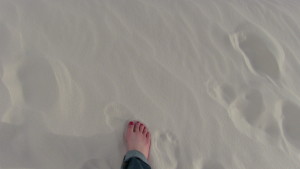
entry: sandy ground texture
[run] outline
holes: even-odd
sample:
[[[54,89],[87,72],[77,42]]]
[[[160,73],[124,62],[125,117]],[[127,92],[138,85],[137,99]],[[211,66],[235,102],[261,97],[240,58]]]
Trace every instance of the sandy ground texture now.
[[[150,163],[154,169],[300,169],[300,18],[300,1],[294,0],[228,0],[224,1],[140,0],[111,1],[97,0],[0,0],[0,169],[116,169],[120,168],[125,149],[123,138],[124,127],[131,120],[140,120],[146,124],[152,133],[152,144],[150,156]]]

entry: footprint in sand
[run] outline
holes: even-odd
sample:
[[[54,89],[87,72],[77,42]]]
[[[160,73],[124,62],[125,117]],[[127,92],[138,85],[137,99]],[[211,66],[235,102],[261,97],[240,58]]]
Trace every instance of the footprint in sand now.
[[[238,116],[243,119],[249,124],[252,126],[256,126],[260,117],[265,110],[263,98],[261,94],[258,90],[252,90],[243,95],[234,105],[237,111],[232,114],[234,116]]]
[[[42,57],[31,57],[26,59],[22,65],[17,72],[17,76],[22,87],[23,94],[23,98],[26,104],[31,107],[38,110],[42,111],[47,112],[47,110],[51,110],[56,101],[58,97],[58,87],[54,72],[48,60]]]
[[[299,150],[300,150],[300,129],[299,125],[300,115],[300,107],[297,105],[291,102],[286,101],[288,102],[282,102],[282,125],[283,133],[285,137],[286,140]]]
[[[133,115],[130,112],[128,108],[123,105],[116,103],[111,103],[107,105],[106,105],[104,109],[104,111],[106,123],[110,128],[112,130],[122,130],[125,126],[123,125],[128,124],[123,122],[127,121],[129,121],[128,122],[133,119],[135,119]]]
[[[272,142],[278,142],[280,137],[280,130],[277,118],[275,113],[268,113],[265,106],[265,102],[262,94],[260,90],[256,89],[249,89],[239,94],[234,89],[234,87],[228,84],[224,84],[218,85],[217,83],[209,82],[207,85],[207,90],[209,95],[227,110],[232,121],[236,128],[241,132],[245,134],[250,137],[252,137],[259,132],[262,134],[262,137],[257,137],[258,139],[262,139],[263,142],[267,141]],[[269,135],[266,138],[265,135]]]
[[[7,122],[7,123],[20,124],[24,121],[24,110],[28,109],[38,113],[36,119],[43,123],[46,128],[53,133],[60,135],[88,135],[92,134],[91,128],[88,128],[82,125],[84,118],[83,114],[84,104],[84,100],[81,89],[79,87],[72,77],[66,66],[60,61],[42,57],[41,54],[34,52],[27,52],[27,56],[12,64],[6,64],[4,68],[4,73],[3,82],[8,89],[11,99],[11,109],[7,111],[1,120]]]
[[[236,94],[234,88],[230,85],[225,83],[221,85],[218,84],[211,81],[209,81],[206,85],[207,90],[209,95],[215,100],[219,102],[222,106],[226,107],[233,102],[236,97]]]
[[[260,119],[265,111],[265,107],[263,97],[259,90],[253,89],[251,90],[250,90],[245,93],[240,94],[228,108],[229,115],[231,119],[236,127],[238,129],[243,133],[251,137],[251,133],[253,132],[253,129],[258,129],[260,124]]]
[[[33,53],[27,53],[33,57],[31,57],[24,59],[20,59],[16,62],[12,64],[5,64],[4,69],[3,82],[8,89],[11,101],[11,105],[10,110],[7,111],[2,119],[3,122],[11,123],[16,124],[20,124],[24,120],[22,111],[26,108],[28,108],[46,112],[51,109],[57,99],[58,95],[58,90],[56,80],[51,67],[48,61],[41,57],[34,57]]]
[[[215,100],[221,104],[224,108],[228,108],[230,117],[237,126],[237,127],[241,125],[237,123],[242,123],[242,125],[245,121],[246,123],[252,126],[256,126],[256,124],[258,120],[264,111],[264,103],[262,95],[259,90],[253,89],[239,95],[237,95],[235,90],[234,89],[231,85],[224,83],[226,84],[219,85],[216,83],[210,82],[205,86],[207,86],[208,94]]]
[[[178,165],[178,158],[179,153],[178,146],[178,141],[176,137],[172,133],[168,132],[162,133],[156,132],[152,134],[152,140],[151,147],[152,145],[152,150],[149,157],[155,161],[154,168],[160,168],[177,169]]]
[[[276,40],[270,35],[262,29],[250,24],[246,24],[238,27],[237,32],[229,37],[233,46],[237,51],[241,52],[244,57],[246,64],[252,73],[256,73],[267,76],[274,80],[276,80],[280,77],[281,71],[279,63],[282,63],[282,59],[284,58],[284,53],[282,48]]]
[[[265,108],[266,103],[265,102],[262,94],[260,90],[255,89],[251,89],[246,92],[238,96],[238,98],[232,103],[228,109],[229,115],[234,124],[238,130],[246,135],[251,138],[254,138],[261,141],[265,143],[267,142],[277,144],[280,140],[280,130],[277,118],[276,118],[274,113],[267,113],[266,106]]]

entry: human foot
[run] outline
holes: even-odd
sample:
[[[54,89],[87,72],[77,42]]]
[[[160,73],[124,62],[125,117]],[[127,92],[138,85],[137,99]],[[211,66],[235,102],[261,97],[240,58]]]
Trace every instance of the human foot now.
[[[133,121],[129,122],[125,135],[126,143],[127,147],[127,151],[134,150],[136,150],[142,153],[148,159],[150,148],[151,141],[151,137],[150,133],[144,124],[140,123],[139,121],[135,122],[135,125]]]

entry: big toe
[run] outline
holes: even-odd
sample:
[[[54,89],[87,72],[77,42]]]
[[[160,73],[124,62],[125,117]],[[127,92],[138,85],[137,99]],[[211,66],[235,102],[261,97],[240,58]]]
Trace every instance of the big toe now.
[[[134,123],[131,121],[128,123],[127,132],[133,132],[134,128]]]

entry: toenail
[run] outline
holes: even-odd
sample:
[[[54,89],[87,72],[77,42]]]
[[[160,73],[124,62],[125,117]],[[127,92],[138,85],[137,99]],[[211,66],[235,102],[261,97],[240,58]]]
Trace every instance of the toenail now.
[[[131,120],[129,123],[129,125],[133,125],[134,124]]]

